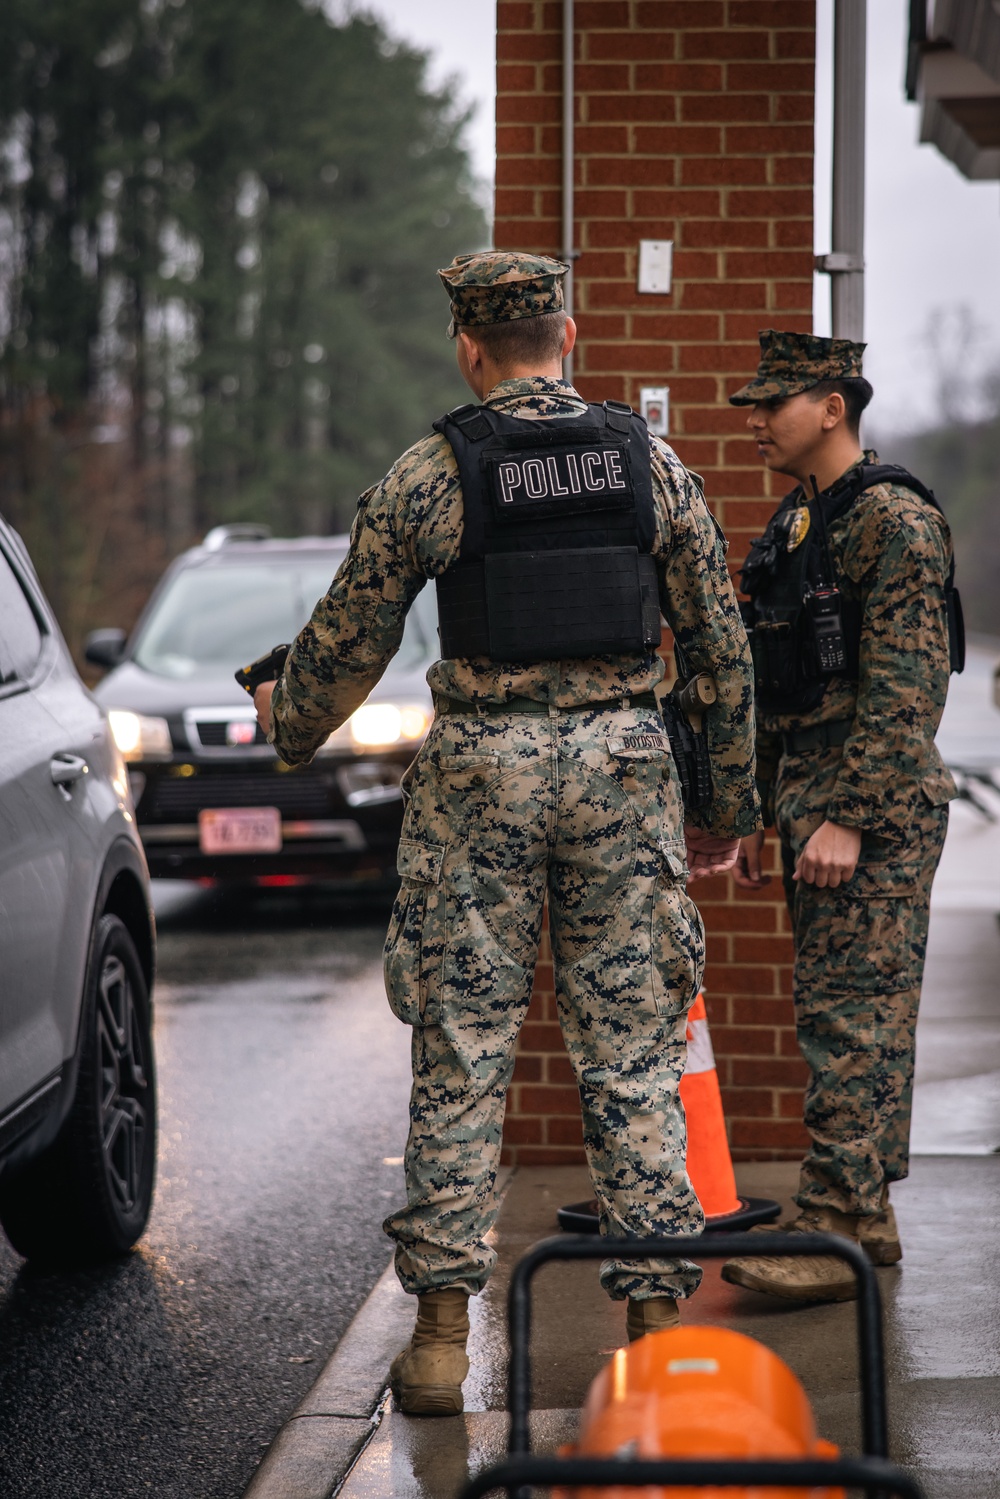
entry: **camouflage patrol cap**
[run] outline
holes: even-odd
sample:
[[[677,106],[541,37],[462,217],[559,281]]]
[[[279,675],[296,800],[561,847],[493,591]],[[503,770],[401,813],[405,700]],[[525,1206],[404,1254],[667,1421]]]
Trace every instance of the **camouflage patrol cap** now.
[[[459,327],[472,327],[520,319],[565,310],[562,280],[569,267],[562,262],[548,257],[517,252],[495,250],[458,255],[449,267],[437,272],[449,295],[452,315],[447,334],[454,339]]]
[[[796,332],[785,332],[768,329],[759,333],[761,355],[756,377],[728,398],[731,405],[749,405],[801,393],[823,381],[862,378],[862,356],[866,345],[843,339],[834,339]]]

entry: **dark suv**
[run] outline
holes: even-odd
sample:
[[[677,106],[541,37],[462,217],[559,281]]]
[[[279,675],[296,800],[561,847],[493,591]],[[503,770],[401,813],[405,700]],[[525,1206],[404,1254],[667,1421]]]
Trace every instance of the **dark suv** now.
[[[257,726],[252,701],[233,680],[233,671],[280,643],[293,639],[327,589],[348,548],[348,537],[274,539],[262,526],[219,526],[169,567],[128,641],[120,630],[98,630],[87,639],[87,660],[113,668],[96,689],[129,769],[140,832],[152,875],[182,878],[254,878],[268,884],[309,877],[349,882],[393,877],[402,813],[401,777],[425,735],[434,710],[424,676],[438,652],[433,594],[426,589],[409,614],[401,648],[370,698],[326,743],[309,766],[289,767],[279,760]]]

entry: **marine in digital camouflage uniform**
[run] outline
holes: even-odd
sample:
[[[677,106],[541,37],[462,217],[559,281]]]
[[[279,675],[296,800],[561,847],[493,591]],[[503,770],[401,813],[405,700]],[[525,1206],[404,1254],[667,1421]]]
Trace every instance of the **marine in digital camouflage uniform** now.
[[[685,1172],[685,1127],[677,1089],[685,1058],[685,1018],[702,978],[704,930],[686,888],[685,830],[678,777],[652,693],[665,669],[651,654],[502,664],[482,658],[440,660],[427,674],[438,712],[404,785],[407,804],[399,854],[400,886],[385,947],[386,984],[392,1010],[412,1028],[413,1087],[406,1157],[407,1205],[386,1220],[402,1286],[421,1297],[415,1341],[393,1367],[404,1410],[433,1415],[462,1409],[435,1294],[478,1293],[494,1268],[495,1179],[516,1039],[528,1005],[547,896],[560,1020],[580,1090],[587,1153],[605,1234],[696,1233],[704,1219]],[[447,438],[436,432],[414,444],[360,500],[349,555],[294,645],[271,705],[274,748],[289,763],[303,763],[364,700],[399,646],[407,611],[422,587],[458,561],[464,506],[456,460]],[[708,717],[715,800],[693,823],[706,840],[733,840],[761,825],[753,773],[751,676],[746,638],[725,562],[725,548],[696,479],[665,444],[650,436],[656,531],[654,550],[662,607],[692,671],[712,672],[720,698]],[[460,257],[440,275],[451,299],[452,333],[561,312],[563,264],[542,257],[490,252]],[[613,1298],[630,1298],[630,1316],[693,1291],[701,1272],[687,1261],[603,1264],[600,1277]],[[568,383],[552,372],[503,380],[484,391],[487,406],[530,422],[582,414],[587,406]],[[433,1366],[416,1367],[421,1340]]]
[[[799,1045],[810,1070],[804,1117],[812,1141],[799,1175],[797,1228],[831,1229],[860,1239],[876,1263],[892,1263],[902,1255],[887,1188],[907,1175],[916,1020],[926,945],[931,882],[941,853],[954,784],[933,742],[948,691],[949,647],[944,591],[952,554],[947,524],[941,513],[908,487],[882,483],[863,491],[847,511],[829,524],[829,547],[845,607],[855,606],[861,621],[858,677],[830,676],[819,702],[802,711],[757,710],[758,783],[766,819],[778,832],[795,945],[794,1000]],[[762,332],[759,375],[729,400],[753,408],[748,424],[759,437],[767,466],[802,478],[836,437],[849,479],[855,464],[879,462],[838,424],[806,452],[807,435],[779,428],[802,415],[815,426],[831,382],[861,382],[863,345],[802,334]],[[732,1262],[724,1271],[727,1280],[798,1299],[849,1299],[855,1286],[850,1272],[838,1261],[820,1258]],[[855,869],[841,882],[809,875],[800,864],[810,838],[826,823],[861,835]],[[744,853],[736,875],[741,884],[763,883],[750,875]],[[825,479],[824,499],[837,490],[837,461]],[[785,544],[791,551],[799,536],[789,531]]]

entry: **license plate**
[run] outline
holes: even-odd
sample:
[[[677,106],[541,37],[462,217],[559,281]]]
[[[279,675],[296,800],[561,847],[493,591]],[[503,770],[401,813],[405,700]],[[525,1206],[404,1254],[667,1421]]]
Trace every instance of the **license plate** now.
[[[199,841],[201,852],[208,854],[243,853],[270,853],[280,851],[282,846],[281,817],[279,809],[271,807],[260,808],[204,809],[199,812]]]

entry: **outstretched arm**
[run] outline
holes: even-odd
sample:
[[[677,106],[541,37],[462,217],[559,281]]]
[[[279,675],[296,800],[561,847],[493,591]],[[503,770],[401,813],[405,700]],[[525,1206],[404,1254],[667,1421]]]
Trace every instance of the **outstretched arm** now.
[[[267,701],[271,722],[269,737],[281,759],[292,764],[308,762],[328,736],[362,704],[381,677],[400,644],[408,608],[425,582],[424,575],[413,565],[402,530],[402,509],[393,470],[389,475],[362,498],[351,534],[351,547],[329,589],[294,642],[282,676]],[[259,713],[263,688],[254,698]]]

